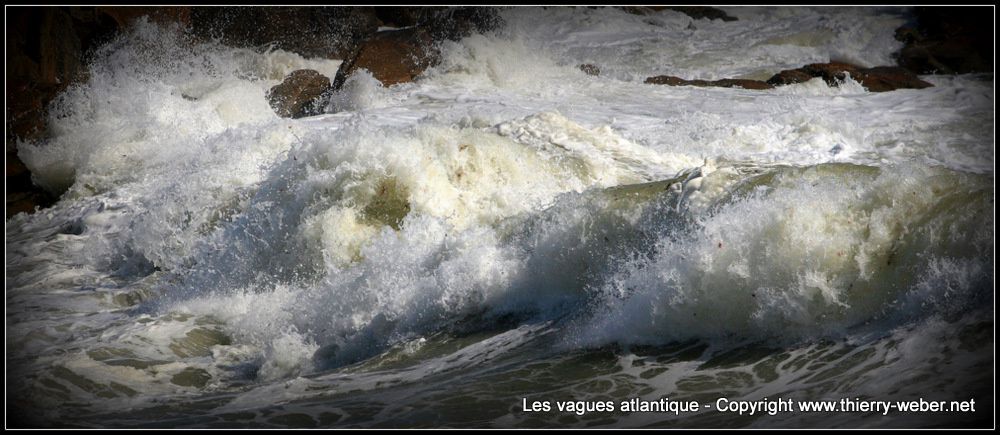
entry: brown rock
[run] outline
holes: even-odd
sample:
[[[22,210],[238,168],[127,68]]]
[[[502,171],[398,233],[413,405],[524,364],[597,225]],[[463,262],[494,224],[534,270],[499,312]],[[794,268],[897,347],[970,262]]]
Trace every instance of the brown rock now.
[[[831,62],[827,63],[823,63],[809,64],[799,69],[813,77],[820,77],[824,79],[828,85],[836,85],[846,79],[848,74],[854,77],[858,77],[858,72],[861,68],[855,65],[839,62]]]
[[[350,75],[359,69],[366,69],[385,86],[411,81],[428,67],[439,61],[439,53],[431,47],[433,41],[429,33],[421,28],[412,28],[401,30],[380,32],[363,43],[353,57],[341,64],[333,83],[334,89],[339,89]]]
[[[784,70],[776,74],[766,81],[769,84],[777,86],[805,82],[812,79],[813,76],[799,69],[793,70]]]
[[[366,69],[385,86],[412,81],[427,68],[440,61],[440,55],[435,44],[445,40],[457,40],[476,32],[482,33],[494,30],[503,24],[497,12],[497,8],[479,7],[457,7],[430,11],[427,18],[417,26],[404,29],[376,33],[360,44],[357,50],[342,63],[333,82],[334,90],[341,88],[349,76],[359,69]]]
[[[724,79],[711,82],[712,86],[725,87],[729,88],[736,87],[747,89],[761,90],[774,88],[773,86],[763,81],[758,80],[738,79]]]
[[[330,80],[316,71],[307,69],[293,71],[285,77],[282,83],[271,88],[267,94],[268,101],[277,114],[282,117],[298,118],[315,115],[321,113],[325,102],[323,96],[330,88]]]
[[[901,67],[873,67],[875,68],[866,69],[859,71],[856,79],[867,89],[871,92],[883,92],[898,89],[908,88],[919,89],[934,86],[929,83],[919,79],[915,74]]]
[[[590,64],[582,64],[577,67],[585,73],[589,75],[596,76],[600,76],[600,69],[596,65]]]
[[[643,83],[650,84],[654,84],[676,86],[688,85],[690,82],[686,80],[675,76],[661,75],[647,78]]]
[[[700,80],[687,80],[673,76],[662,75],[647,78],[644,83],[677,86],[717,87],[734,88],[739,88],[760,90],[773,88],[773,86],[762,81],[741,79],[724,79],[712,81]]]
[[[921,80],[912,73],[902,68],[894,67],[885,67],[863,68],[850,64],[838,62],[812,64],[793,70],[784,70],[771,77],[767,82],[772,85],[783,85],[803,82],[819,76],[830,86],[837,86],[849,75],[872,92],[882,92],[905,88],[925,88],[933,85]]]

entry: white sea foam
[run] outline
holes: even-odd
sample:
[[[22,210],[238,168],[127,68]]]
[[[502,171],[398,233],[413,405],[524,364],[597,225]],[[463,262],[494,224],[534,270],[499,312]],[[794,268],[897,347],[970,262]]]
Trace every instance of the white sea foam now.
[[[806,63],[842,59],[868,66],[888,64],[899,45],[887,31],[903,21],[894,10],[728,9],[740,21],[695,20],[671,10],[640,17],[613,9],[507,9],[507,32],[443,44],[443,61],[413,83],[384,88],[365,71],[353,75],[333,98],[326,116],[281,120],[269,107],[264,93],[291,70],[308,67],[332,77],[340,61],[308,59],[282,51],[259,52],[189,41],[181,34],[145,22],[97,52],[88,81],[68,90],[51,109],[49,141],[23,145],[20,153],[39,185],[64,195],[53,209],[8,220],[8,310],[16,313],[14,349],[27,358],[44,354],[46,377],[24,381],[41,390],[80,381],[60,370],[67,369],[101,386],[68,393],[77,398],[113,394],[116,406],[201,390],[224,391],[253,379],[266,384],[342,367],[407,346],[448,330],[476,331],[509,321],[524,322],[507,335],[463,347],[392,378],[402,382],[489,360],[534,338],[534,324],[570,350],[610,344],[664,344],[679,340],[763,339],[779,343],[847,336],[868,323],[885,336],[910,322],[958,315],[988,300],[992,254],[993,85],[974,76],[928,77],[935,88],[872,94],[850,78],[837,88],[816,80],[765,91],[645,85],[641,80],[657,73],[704,79],[765,76]],[[259,406],[277,390],[289,399],[308,396],[313,381],[298,379],[247,393],[229,407]],[[158,364],[105,370],[103,347],[127,352],[114,357]],[[575,67],[582,62],[600,66],[601,77],[588,76]],[[380,378],[374,374],[353,383],[375,389]],[[112,383],[148,393],[133,399]],[[210,381],[194,386],[203,371]]]

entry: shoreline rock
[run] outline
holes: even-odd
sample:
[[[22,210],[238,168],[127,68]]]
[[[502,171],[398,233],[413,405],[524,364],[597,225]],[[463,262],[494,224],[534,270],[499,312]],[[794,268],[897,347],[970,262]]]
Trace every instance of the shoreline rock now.
[[[817,77],[821,78],[830,86],[838,86],[849,76],[866,88],[869,92],[884,92],[899,89],[920,89],[934,86],[920,79],[913,73],[901,67],[882,66],[870,68],[863,68],[855,65],[839,62],[810,64],[793,70],[784,70],[776,74],[766,81],[739,79],[724,79],[712,81],[700,80],[687,80],[676,76],[662,75],[647,78],[643,83],[674,86],[683,86],[739,88],[760,90],[769,89],[779,86],[805,82]]]
[[[643,83],[652,84],[675,86],[719,87],[730,88],[739,88],[759,90],[774,88],[774,86],[763,81],[743,79],[724,79],[712,81],[700,80],[687,80],[679,77],[666,75],[648,77]]]
[[[816,77],[821,77],[829,86],[838,86],[848,75],[871,92],[884,92],[899,89],[920,89],[934,86],[920,79],[913,73],[905,68],[888,66],[882,66],[870,68],[863,68],[855,65],[839,62],[810,64],[797,69],[781,71],[768,79],[767,83],[777,86],[804,82]]]
[[[332,85],[334,90],[340,89],[349,76],[359,69],[366,69],[385,86],[411,81],[428,67],[436,63],[438,54],[433,45],[433,40],[429,32],[419,27],[406,29],[380,32],[362,43],[355,53],[340,65]]]
[[[308,69],[294,71],[288,74],[280,84],[274,86],[268,91],[266,96],[271,107],[279,116],[287,118],[298,118],[315,115],[322,113],[325,103],[322,97],[331,89],[331,82],[327,77],[314,70]]]
[[[918,74],[954,74],[988,72],[993,72],[994,54],[993,46],[994,12],[989,6],[981,7],[914,7],[915,25],[908,25],[897,28],[894,38],[906,44],[896,56],[898,65]]]
[[[372,76],[386,86],[410,82],[428,68],[440,62],[440,53],[436,45],[445,40],[458,40],[474,33],[485,33],[496,29],[503,24],[495,8],[479,7],[461,7],[438,10],[413,27],[376,33],[360,43],[358,47],[341,65],[333,82],[333,91],[341,89],[349,76],[359,69],[364,69],[370,72]]]

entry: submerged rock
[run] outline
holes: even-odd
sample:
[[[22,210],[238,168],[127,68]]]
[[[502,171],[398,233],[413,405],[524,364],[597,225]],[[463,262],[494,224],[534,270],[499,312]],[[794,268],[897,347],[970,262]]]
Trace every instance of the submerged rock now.
[[[322,109],[325,103],[324,96],[330,88],[330,79],[314,70],[305,69],[293,71],[285,77],[282,83],[271,88],[267,94],[268,101],[277,114],[282,117],[299,118],[322,113]]]
[[[720,87],[733,88],[755,89],[757,90],[774,88],[771,84],[759,80],[737,79],[724,79],[712,81],[700,80],[687,80],[679,77],[666,75],[661,75],[647,78],[644,83],[651,84],[656,84],[674,86]]]
[[[911,88],[918,89],[934,86],[929,83],[919,79],[915,74],[903,68],[886,66],[869,68],[863,68],[855,65],[839,62],[810,64],[794,70],[784,70],[768,79],[767,83],[777,86],[804,82],[816,77],[821,77],[829,86],[837,86],[849,76],[861,84],[871,92],[883,92],[898,89]]]

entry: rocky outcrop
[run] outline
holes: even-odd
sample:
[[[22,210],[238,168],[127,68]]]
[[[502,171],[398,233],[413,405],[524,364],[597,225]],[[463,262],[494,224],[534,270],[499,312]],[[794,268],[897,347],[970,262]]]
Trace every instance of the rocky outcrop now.
[[[915,25],[900,27],[896,32],[896,38],[906,44],[897,55],[897,65],[919,74],[941,73],[946,74],[984,72],[993,72],[993,50],[994,12],[991,6],[983,7],[918,7],[913,10],[916,20]]]
[[[30,171],[17,156],[15,152],[6,152],[6,160],[5,188],[6,192],[6,218],[8,219],[14,215],[22,212],[31,213],[38,207],[45,208],[55,203],[56,197],[33,185]]]
[[[139,17],[148,16],[153,22],[189,24],[190,8],[184,7],[25,7],[15,6],[7,9],[6,51],[7,55],[5,131],[7,170],[5,180],[7,186],[6,193],[7,218],[18,212],[32,212],[36,206],[48,206],[54,202],[53,196],[32,184],[30,173],[18,157],[16,144],[18,139],[36,141],[46,138],[46,109],[50,102],[64,89],[87,78],[84,59],[91,50],[108,40]]]
[[[365,69],[384,85],[388,86],[412,81],[427,68],[440,62],[440,54],[436,47],[439,42],[446,40],[457,40],[476,32],[485,33],[497,28],[503,23],[495,8],[467,7],[465,8],[447,8],[438,10],[413,27],[397,30],[378,32],[360,44],[356,51],[341,64],[333,83],[334,90],[340,89],[351,74],[360,69]]]
[[[293,71],[285,77],[282,83],[271,88],[267,94],[268,101],[277,114],[282,117],[295,118],[310,116],[322,113],[325,102],[323,97],[332,87],[329,79],[316,71],[306,69]]]
[[[782,71],[768,79],[767,83],[777,86],[804,82],[816,77],[821,77],[829,86],[837,86],[846,79],[848,75],[871,92],[882,92],[894,90],[911,88],[916,89],[931,87],[931,84],[919,79],[915,74],[903,68],[882,66],[884,67],[864,68],[850,64],[838,62],[810,64],[798,69]]]
[[[678,86],[719,87],[753,89],[762,90],[779,86],[804,82],[818,77],[823,79],[829,86],[838,86],[849,76],[858,82],[871,92],[881,92],[908,88],[917,89],[931,87],[931,84],[919,79],[915,74],[903,68],[886,66],[870,68],[864,68],[850,64],[838,62],[810,64],[797,69],[781,71],[766,81],[739,79],[725,79],[712,81],[698,80],[688,80],[673,76],[663,75],[646,78],[645,83]]]
[[[269,46],[297,53],[303,56],[342,59],[350,55],[365,38],[376,32],[380,23],[374,7],[192,7],[191,20],[193,34],[205,38],[217,38],[225,44],[237,47],[262,47]]]
[[[857,74],[856,80],[864,86],[869,92],[884,92],[899,89],[920,89],[934,86],[933,85],[918,78],[915,74],[908,70],[900,67],[881,66],[877,67],[859,70]]]
[[[483,7],[452,7],[436,12],[433,17],[419,25],[428,31],[433,40],[437,42],[448,40],[456,41],[475,33],[487,33],[497,29],[503,25],[503,21],[499,14],[497,8]]]
[[[671,10],[683,13],[694,19],[707,19],[711,20],[720,19],[724,21],[735,21],[738,19],[729,15],[720,9],[706,6],[621,6],[620,9],[631,14],[638,15],[647,15],[664,10]]]
[[[772,84],[757,80],[735,79],[724,79],[712,81],[698,80],[686,80],[678,77],[666,75],[661,75],[647,78],[644,83],[674,86],[720,87],[731,88],[739,88],[760,90],[773,88]]]
[[[339,89],[350,75],[359,69],[366,69],[384,85],[388,86],[411,81],[428,67],[438,61],[438,54],[434,48],[430,32],[418,27],[401,30],[380,32],[364,42],[353,56],[342,64],[338,70],[333,85],[334,89]]]

